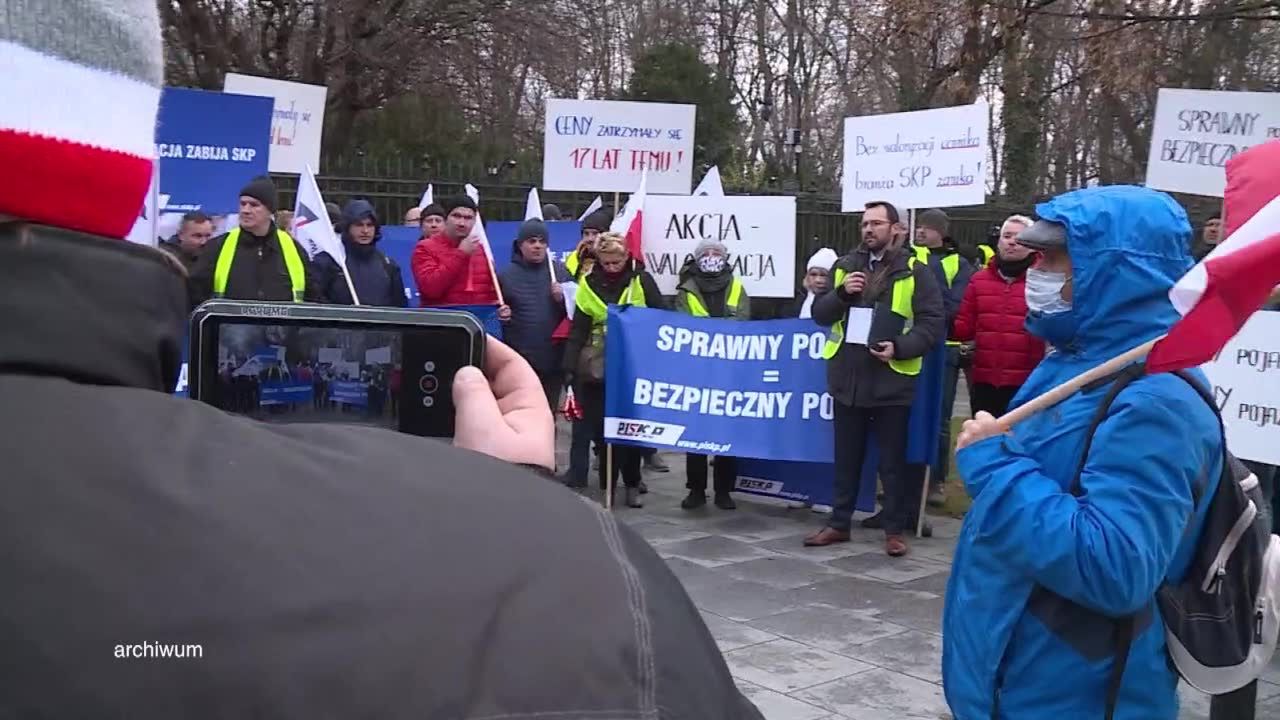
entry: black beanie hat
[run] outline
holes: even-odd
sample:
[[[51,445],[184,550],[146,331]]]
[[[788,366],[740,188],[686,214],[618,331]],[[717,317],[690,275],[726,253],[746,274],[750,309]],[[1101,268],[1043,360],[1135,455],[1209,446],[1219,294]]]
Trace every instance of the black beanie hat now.
[[[467,208],[473,211],[478,209],[476,203],[469,197],[465,195],[458,195],[447,198],[443,203],[443,208],[445,217],[455,209],[460,208]]]
[[[518,230],[517,237],[518,244],[534,237],[539,237],[545,240],[549,239],[549,235],[547,226],[544,221],[534,218],[523,221]]]
[[[583,220],[582,225],[583,230],[593,229],[599,232],[608,232],[612,221],[612,214],[608,211],[603,209],[599,209],[589,215]]]
[[[267,176],[260,176],[252,180],[241,190],[239,195],[251,197],[262,203],[268,211],[274,213],[277,208],[277,192],[274,184]]]
[[[437,216],[443,218],[447,216],[446,212],[441,205],[433,202],[421,210],[420,220],[430,216]]]

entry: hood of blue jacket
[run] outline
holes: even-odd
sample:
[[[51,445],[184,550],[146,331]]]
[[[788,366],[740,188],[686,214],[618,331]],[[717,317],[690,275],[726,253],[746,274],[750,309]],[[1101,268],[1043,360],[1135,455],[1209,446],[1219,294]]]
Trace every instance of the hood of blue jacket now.
[[[1043,219],[1061,223],[1067,228],[1067,245],[1073,265],[1073,311],[1079,318],[1078,332],[1072,347],[1060,349],[1096,359],[1111,357],[1166,332],[1179,317],[1168,298],[1169,289],[1194,264],[1189,253],[1191,228],[1184,209],[1167,194],[1135,186],[1109,186],[1073,191],[1036,206],[1037,214]]]
[[[350,201],[344,206],[338,228],[344,243],[348,244],[352,243],[348,230],[349,225],[366,218],[373,220],[376,229],[373,244],[381,240],[381,226],[373,206],[368,200],[356,199]]]

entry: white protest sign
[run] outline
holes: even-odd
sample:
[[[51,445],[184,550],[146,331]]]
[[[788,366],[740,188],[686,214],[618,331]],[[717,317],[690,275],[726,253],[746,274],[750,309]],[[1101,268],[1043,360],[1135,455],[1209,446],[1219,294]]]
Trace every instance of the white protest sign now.
[[[1153,126],[1145,184],[1154,189],[1218,197],[1223,197],[1225,185],[1225,164],[1230,158],[1254,145],[1280,137],[1280,93],[1212,91],[1162,88],[1159,92]]]
[[[1236,336],[1223,348],[1214,361],[1202,366],[1213,387],[1227,431],[1229,449],[1239,458],[1280,466],[1280,312],[1256,312]]]
[[[313,168],[320,168],[321,144],[327,94],[327,87],[232,73],[227,73],[224,85],[225,92],[272,97],[274,102],[269,163],[269,171],[275,173],[302,173],[308,165]]]
[[[632,192],[638,187],[642,169],[649,167],[648,193],[688,195],[692,186],[694,131],[696,106],[642,102],[548,99],[545,120],[543,190],[560,190]]]
[[[988,143],[988,108],[984,101],[972,105],[911,112],[845,118],[842,193],[842,211],[847,212],[861,211],[868,201],[889,201],[900,209],[979,205],[985,202]]]
[[[653,275],[661,292],[669,295],[675,293],[680,269],[692,257],[697,245],[704,239],[718,240],[728,247],[730,263],[750,297],[794,297],[796,198],[776,196],[648,196],[643,209],[642,236],[646,267]]]

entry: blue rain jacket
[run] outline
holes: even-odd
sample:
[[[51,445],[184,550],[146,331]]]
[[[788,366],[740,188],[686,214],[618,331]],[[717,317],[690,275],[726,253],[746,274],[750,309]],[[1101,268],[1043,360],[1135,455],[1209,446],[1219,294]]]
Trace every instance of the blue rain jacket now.
[[[1068,493],[1090,422],[1107,387],[1081,392],[1015,427],[1010,436],[985,439],[960,451],[956,462],[973,502],[964,521],[947,590],[944,623],[943,671],[945,695],[956,720],[1101,719],[1114,648],[1111,619],[1144,611],[1130,653],[1115,717],[1119,720],[1173,720],[1177,717],[1176,675],[1167,663],[1163,626],[1153,599],[1160,582],[1182,578],[1204,514],[1193,506],[1193,485],[1210,497],[1222,467],[1220,425],[1210,407],[1184,380],[1167,374],[1138,378],[1116,398],[1094,439],[1082,476],[1082,497]],[[1167,331],[1178,317],[1166,294],[1190,265],[1189,226],[1184,210],[1165,194],[1130,185],[1077,190],[1036,207],[1041,218],[1066,224],[1073,268],[1075,339],[1044,358],[1013,401],[1015,407],[1102,362]]]

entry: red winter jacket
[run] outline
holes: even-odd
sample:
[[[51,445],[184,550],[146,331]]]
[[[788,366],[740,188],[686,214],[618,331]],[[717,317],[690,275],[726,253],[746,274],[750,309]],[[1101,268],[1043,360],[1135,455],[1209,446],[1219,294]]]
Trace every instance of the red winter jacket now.
[[[976,341],[971,372],[972,382],[1002,387],[1020,387],[1044,356],[1045,344],[1024,329],[1027,310],[1025,299],[1025,274],[1012,281],[1006,281],[994,264],[975,273],[969,282],[953,324],[951,339],[964,342]]]
[[[441,233],[417,242],[411,256],[411,269],[420,294],[422,307],[446,305],[492,305],[497,303],[497,293],[494,287],[492,275],[484,249],[478,246],[469,256],[458,248],[459,243]]]

